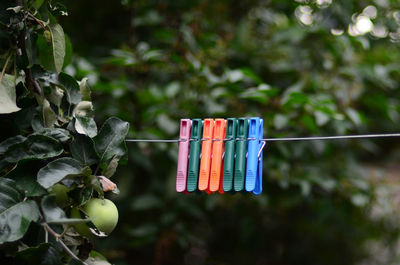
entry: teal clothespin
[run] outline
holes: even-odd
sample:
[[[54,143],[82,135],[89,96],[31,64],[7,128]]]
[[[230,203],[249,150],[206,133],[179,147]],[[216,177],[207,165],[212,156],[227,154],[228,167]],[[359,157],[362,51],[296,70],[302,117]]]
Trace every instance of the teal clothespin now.
[[[198,185],[198,181],[200,161],[201,145],[201,141],[203,128],[202,119],[192,119],[192,126],[190,147],[189,166],[188,174],[187,189],[188,192],[193,192],[197,190]]]
[[[235,146],[236,140],[237,122],[237,118],[227,118],[227,124],[225,144],[224,166],[223,175],[223,191],[226,192],[232,191],[233,187],[234,166],[235,164]]]
[[[243,191],[245,186],[246,162],[247,143],[248,133],[248,118],[239,118],[237,125],[237,133],[235,151],[235,161],[234,184],[234,191]]]

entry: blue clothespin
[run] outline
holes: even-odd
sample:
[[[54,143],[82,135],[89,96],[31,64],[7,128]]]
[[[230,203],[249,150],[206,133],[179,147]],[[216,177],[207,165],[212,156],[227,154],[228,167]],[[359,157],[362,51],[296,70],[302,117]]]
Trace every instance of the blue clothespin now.
[[[249,122],[248,141],[248,151],[246,171],[246,178],[245,187],[246,191],[251,192],[257,195],[262,192],[262,151],[265,145],[265,142],[261,140],[263,137],[263,119],[257,118],[250,118]]]

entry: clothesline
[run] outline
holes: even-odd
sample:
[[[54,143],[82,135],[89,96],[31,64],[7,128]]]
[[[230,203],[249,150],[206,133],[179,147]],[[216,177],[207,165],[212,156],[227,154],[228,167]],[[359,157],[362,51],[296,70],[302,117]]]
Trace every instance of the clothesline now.
[[[396,137],[400,137],[400,133],[392,133],[388,134],[374,134],[352,135],[345,135],[325,136],[321,136],[299,137],[294,137],[270,138],[260,139],[260,141],[299,141],[322,140],[332,140],[351,139],[374,138],[383,138]],[[167,143],[173,143],[182,142],[188,140],[180,139],[126,139],[125,142],[141,142],[158,143],[162,142]],[[229,140],[233,140],[231,139],[224,139],[224,141]],[[244,140],[238,138],[235,140]],[[252,137],[247,139],[253,139]],[[204,140],[209,140],[207,139],[201,139]]]

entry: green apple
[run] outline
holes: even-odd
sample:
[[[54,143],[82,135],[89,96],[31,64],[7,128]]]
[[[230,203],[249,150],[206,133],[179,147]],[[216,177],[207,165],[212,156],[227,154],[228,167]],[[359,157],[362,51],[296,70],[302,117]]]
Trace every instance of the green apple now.
[[[68,191],[71,190],[64,185],[59,183],[58,183],[54,185],[51,190],[50,193],[56,195],[56,202],[58,206],[63,207],[67,206],[69,202],[69,200]]]
[[[103,232],[108,235],[113,231],[117,224],[118,220],[118,210],[114,203],[108,199],[104,199],[92,198],[84,205],[83,209],[86,214],[92,219],[92,223],[96,226],[97,229]]]
[[[92,198],[83,206],[83,210],[91,220],[98,230],[108,235],[113,231],[117,224],[118,220],[118,210],[114,203],[108,199],[104,199]],[[81,235],[90,238],[94,236],[86,223],[78,223],[72,225],[77,232]],[[78,209],[74,207],[71,211],[71,218],[82,218]]]

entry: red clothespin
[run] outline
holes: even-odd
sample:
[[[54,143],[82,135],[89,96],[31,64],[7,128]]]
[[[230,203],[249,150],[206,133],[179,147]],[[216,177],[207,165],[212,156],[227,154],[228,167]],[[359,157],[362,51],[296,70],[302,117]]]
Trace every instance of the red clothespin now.
[[[211,164],[211,155],[213,142],[212,141],[213,137],[214,121],[213,119],[206,119],[204,120],[203,131],[203,135],[201,153],[201,157],[200,168],[198,188],[201,191],[207,191],[209,187],[210,170]]]
[[[226,120],[222,119],[216,119],[215,122],[213,138],[212,154],[210,182],[208,191],[210,193],[218,191],[218,190],[222,193],[224,193],[222,189],[223,161],[222,157],[224,152],[224,141],[226,134]]]
[[[176,192],[184,192],[186,189],[187,178],[188,168],[189,143],[191,132],[191,119],[181,119],[180,126],[180,138],[178,156],[177,174],[176,179]]]

